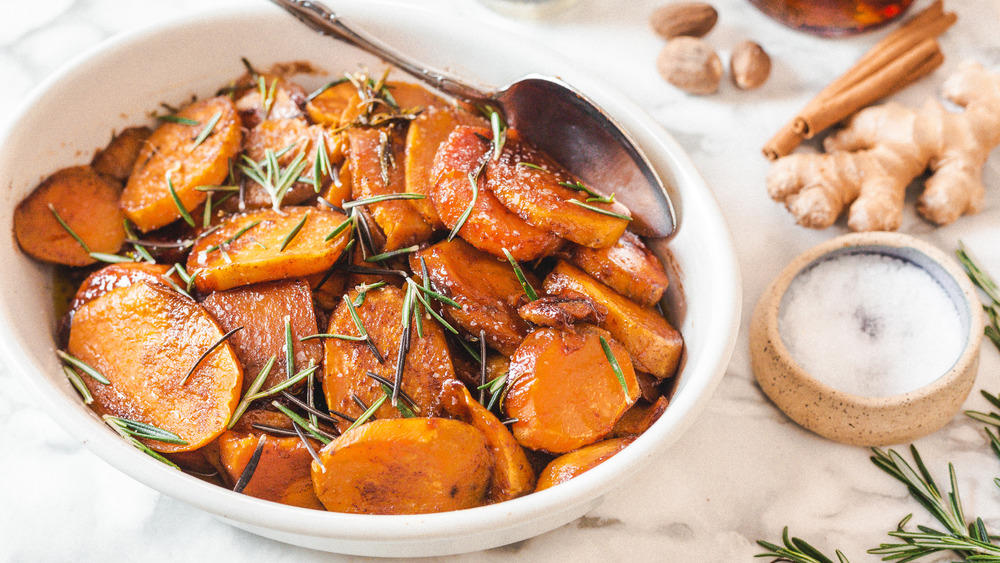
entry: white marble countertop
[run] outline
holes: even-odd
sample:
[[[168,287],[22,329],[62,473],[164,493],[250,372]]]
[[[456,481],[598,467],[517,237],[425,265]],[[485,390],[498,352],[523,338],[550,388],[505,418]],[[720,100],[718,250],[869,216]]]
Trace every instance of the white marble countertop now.
[[[480,553],[441,558],[455,561],[548,560],[597,561],[635,559],[725,562],[752,560],[758,539],[778,541],[784,526],[830,555],[838,547],[853,561],[876,560],[864,551],[877,545],[910,512],[920,524],[932,522],[902,486],[870,464],[868,449],[833,443],[802,430],[772,406],[754,382],[749,359],[747,329],[752,309],[766,286],[796,254],[846,231],[841,225],[821,232],[803,230],[764,192],[763,179],[768,167],[759,150],[763,142],[812,95],[841,72],[884,33],[878,32],[850,39],[826,40],[795,32],[766,19],[744,0],[714,0],[721,20],[709,37],[725,58],[738,41],[751,38],[765,46],[776,64],[771,79],[761,90],[742,92],[725,82],[717,95],[693,98],[674,89],[657,76],[653,63],[662,44],[647,28],[648,14],[665,0],[583,0],[557,16],[536,22],[499,17],[469,0],[433,0],[436,9],[457,10],[509,32],[523,34],[589,68],[630,95],[681,142],[713,190],[733,231],[744,280],[742,330],[725,378],[702,416],[677,444],[584,517],[547,534],[517,544]],[[5,561],[322,561],[355,560],[284,545],[243,532],[129,479],[99,460],[42,412],[20,382],[0,367],[0,560]],[[51,0],[31,3],[6,0],[0,6],[0,124],[28,91],[69,59],[114,34],[174,13],[235,4],[241,0]],[[994,531],[1000,530],[1000,504],[994,478],[1000,475],[1000,461],[990,451],[981,424],[960,415],[940,431],[916,443],[938,481],[947,483],[947,462],[954,463],[967,514],[981,515]],[[946,0],[960,20],[940,41],[947,58],[943,68],[895,98],[913,105],[935,92],[942,78],[963,59],[971,58],[1000,71],[1000,5],[994,0]],[[994,151],[984,172],[988,191],[983,213],[937,229],[917,218],[909,204],[902,229],[951,253],[962,239],[985,268],[1000,278],[1000,151]],[[978,390],[1000,391],[1000,353],[984,343],[979,378],[965,408],[989,410]]]

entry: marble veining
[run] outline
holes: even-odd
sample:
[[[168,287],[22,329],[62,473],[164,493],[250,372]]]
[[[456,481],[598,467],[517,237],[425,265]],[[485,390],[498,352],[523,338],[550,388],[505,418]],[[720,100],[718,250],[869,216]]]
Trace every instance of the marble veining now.
[[[589,561],[632,560],[720,562],[751,561],[759,538],[777,542],[784,526],[829,554],[838,547],[854,561],[875,560],[864,551],[883,541],[901,518],[914,512],[914,524],[932,522],[902,486],[870,464],[868,450],[830,442],[802,430],[773,407],[753,381],[747,349],[747,328],[754,304],[771,280],[799,253],[846,230],[842,222],[822,233],[796,227],[788,214],[766,196],[762,182],[768,167],[758,148],[809,97],[847,67],[885,32],[832,41],[800,34],[766,19],[744,0],[712,0],[720,13],[719,26],[707,37],[726,61],[730,49],[743,38],[760,42],[775,62],[772,78],[762,89],[742,93],[726,81],[714,97],[690,97],[668,86],[655,72],[655,58],[663,42],[648,30],[647,15],[664,0],[581,0],[571,9],[543,21],[525,21],[495,15],[472,0],[426,0],[433,9],[459,11],[503,31],[524,35],[591,70],[629,95],[674,136],[689,153],[716,196],[732,230],[743,273],[743,327],[724,380],[699,420],[674,446],[624,482],[588,515],[542,536],[490,551],[435,559],[442,561]],[[129,479],[103,463],[51,421],[29,390],[0,366],[0,561],[285,561],[298,563],[358,560],[285,545],[243,532]],[[239,0],[52,0],[27,3],[7,0],[0,4],[0,127],[28,92],[66,61],[115,34],[171,14],[235,5]],[[942,430],[916,443],[938,482],[947,483],[947,462],[954,463],[967,514],[983,516],[994,531],[1000,529],[1000,504],[994,478],[1000,475],[1000,461],[990,452],[981,424],[960,415]],[[940,40],[947,59],[943,68],[895,98],[914,105],[935,91],[943,76],[968,57],[1000,71],[1000,4],[992,0],[946,0],[960,22]],[[961,239],[986,269],[1000,276],[1000,153],[995,151],[986,166],[987,195],[983,212],[944,228],[932,228],[907,207],[902,231],[921,237],[950,253]],[[979,377],[965,409],[989,410],[978,390],[1000,392],[1000,353],[984,344]]]

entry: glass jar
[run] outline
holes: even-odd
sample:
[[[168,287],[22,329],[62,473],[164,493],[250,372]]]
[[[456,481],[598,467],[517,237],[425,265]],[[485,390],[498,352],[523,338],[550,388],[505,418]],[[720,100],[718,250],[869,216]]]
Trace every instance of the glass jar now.
[[[913,0],[748,0],[767,15],[792,28],[826,37],[836,37],[850,35],[873,29],[889,23],[902,15],[912,4]]]

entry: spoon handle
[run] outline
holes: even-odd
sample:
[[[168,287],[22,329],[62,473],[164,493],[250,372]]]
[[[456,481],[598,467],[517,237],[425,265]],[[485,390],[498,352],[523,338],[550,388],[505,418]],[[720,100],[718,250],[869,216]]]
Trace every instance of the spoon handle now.
[[[271,0],[315,31],[347,43],[376,56],[440,91],[473,104],[489,103],[490,95],[456,77],[440,71],[430,69],[412,60],[385,44],[347,25],[340,16],[321,3],[308,0]]]

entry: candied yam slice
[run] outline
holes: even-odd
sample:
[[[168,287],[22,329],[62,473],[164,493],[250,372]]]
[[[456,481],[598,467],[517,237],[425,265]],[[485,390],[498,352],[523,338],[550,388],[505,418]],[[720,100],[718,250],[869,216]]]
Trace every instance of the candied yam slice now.
[[[683,348],[683,337],[655,308],[644,307],[619,294],[578,268],[560,259],[544,281],[544,290],[550,294],[569,290],[583,294],[606,307],[608,311],[604,321],[600,326],[608,331],[628,349],[636,368],[662,379],[673,375],[679,365]]]
[[[541,473],[538,480],[536,491],[540,491],[565,482],[599,465],[625,448],[635,438],[616,438],[599,442],[562,455],[550,462]]]
[[[489,189],[482,173],[477,179],[477,189],[474,193],[470,175],[476,173],[487,154],[489,129],[461,126],[456,128],[438,150],[432,171],[432,178],[436,178],[431,196],[436,211],[446,228],[453,229],[465,218],[457,234],[475,247],[494,256],[503,257],[505,248],[519,261],[530,261],[550,255],[560,247],[564,240],[551,232],[532,226],[503,206]]]
[[[351,235],[348,228],[329,241],[323,239],[347,219],[343,214],[324,208],[288,207],[279,212],[268,209],[229,216],[221,222],[219,228],[198,240],[190,252],[186,267],[188,273],[195,273],[195,287],[202,292],[218,291],[253,283],[308,275],[326,271],[335,263]],[[301,223],[298,233],[288,238]],[[290,240],[283,250],[282,245],[286,240]]]
[[[407,192],[424,195],[427,199],[417,200],[413,202],[426,221],[436,229],[442,229],[444,226],[431,200],[435,179],[432,174],[434,159],[440,146],[458,125],[484,126],[485,122],[482,118],[459,108],[431,106],[420,113],[410,124],[407,130],[405,178]]]
[[[611,246],[616,242],[628,226],[629,220],[622,217],[611,216],[577,204],[581,203],[603,211],[629,217],[627,208],[618,202],[608,203],[585,200],[592,199],[586,192],[566,187],[563,183],[576,184],[577,180],[569,173],[544,153],[520,137],[516,130],[510,129],[499,158],[489,160],[485,172],[487,189],[493,193],[501,204],[530,224],[584,246],[598,248]]]
[[[323,505],[316,496],[313,486],[311,470],[312,456],[299,437],[278,437],[254,431],[226,431],[217,440],[219,456],[226,483],[236,483],[246,468],[259,444],[263,440],[260,456],[250,479],[242,490],[243,494],[288,505],[323,510]],[[319,443],[311,439],[312,448],[319,449]]]
[[[150,424],[179,435],[187,444],[169,444],[148,440],[147,445],[156,450],[166,452],[194,450],[213,440],[223,432],[240,398],[242,370],[232,348],[225,342],[211,349],[224,336],[218,324],[199,304],[165,286],[140,281],[127,287],[115,289],[82,305],[73,315],[67,352],[98,370],[110,381],[110,385],[103,385],[89,378],[84,379],[94,397],[94,408],[100,414],[108,414]],[[199,358],[210,349],[209,353],[199,362]]]
[[[318,452],[322,464],[312,462],[312,473],[316,494],[327,510],[337,512],[380,514],[417,514],[449,511],[475,507],[485,503],[491,480],[492,461],[488,445],[481,431],[461,421],[441,418],[412,418],[371,421],[343,434]]]
[[[489,494],[489,502],[500,502],[522,496],[534,490],[536,478],[535,473],[523,449],[508,429],[494,414],[473,398],[468,389],[461,383],[456,381],[449,384],[448,391],[453,398],[455,404],[449,407],[450,414],[480,430],[485,437],[493,458],[492,482]]]
[[[514,435],[523,446],[552,453],[565,453],[602,439],[609,435],[617,421],[639,397],[640,389],[627,351],[604,330],[584,324],[574,332],[545,328],[531,332],[511,357],[509,388],[505,402],[507,414],[516,419],[511,428]],[[621,369],[625,384],[623,388],[600,342],[601,336],[607,342]]]
[[[358,199],[405,193],[404,151],[406,141],[400,129],[390,128],[356,128],[348,131],[348,160],[352,176],[351,182],[353,199]],[[424,219],[412,200],[395,199],[366,205],[368,211],[385,235],[386,240],[384,250],[389,251],[428,241],[433,234],[433,229]]]
[[[571,245],[567,248],[568,260],[604,284],[641,305],[651,307],[657,304],[668,286],[669,282],[662,263],[658,257],[646,247],[641,238],[630,231],[626,231],[613,246],[598,249],[577,245]]]
[[[317,159],[333,165],[343,158],[339,138],[334,138],[323,127],[307,124],[304,119],[269,119],[261,122],[248,133],[244,148],[246,157],[258,163],[267,172],[268,151],[274,154],[281,170],[274,177],[300,169],[296,176],[306,181],[293,182],[280,200],[280,205],[296,205],[317,196],[316,186],[313,182]],[[244,187],[244,201],[247,208],[277,207],[266,187],[247,177]],[[336,170],[328,170],[320,174],[320,192],[330,181],[330,175]],[[325,158],[320,154],[321,150],[325,151]],[[244,160],[242,165],[249,168]]]
[[[567,295],[544,295],[535,300],[521,304],[517,310],[519,316],[527,321],[540,326],[568,329],[574,324],[580,322],[588,322],[599,325],[604,320],[606,313],[606,308],[583,295],[574,293]]]
[[[14,233],[19,245],[24,252],[38,260],[72,266],[84,266],[97,262],[88,252],[114,254],[120,249],[126,237],[123,221],[124,217],[118,208],[118,199],[121,188],[116,182],[101,175],[89,166],[76,166],[59,170],[43,181],[14,210]],[[59,221],[60,218],[86,245],[86,250]]]
[[[365,342],[330,338],[324,340],[325,354],[322,384],[328,407],[355,418],[366,410],[356,403],[355,397],[368,407],[387,395],[381,384],[366,374],[370,371],[390,382],[394,382],[400,343],[403,335],[403,310],[405,293],[397,287],[387,285],[380,288],[367,291],[361,303],[356,289],[350,290],[332,314],[326,333],[353,336],[360,336],[345,299],[360,303],[354,309],[384,361],[380,362]],[[443,388],[446,383],[455,379],[454,369],[442,328],[427,317],[423,323],[423,338],[419,337],[412,319],[408,354],[406,354],[401,390],[417,404],[415,409],[402,399],[418,416],[438,416],[444,406]],[[393,406],[389,400],[385,400],[373,416],[378,419],[396,418],[403,415],[400,409]]]
[[[290,376],[287,364],[285,346],[286,336],[285,321],[286,317],[291,330],[294,368],[296,372],[322,362],[322,346],[319,340],[300,341],[303,337],[314,335],[318,332],[311,291],[307,282],[302,279],[288,279],[249,285],[212,293],[201,303],[218,322],[224,332],[243,327],[228,339],[244,369],[244,392],[273,355],[276,360],[262,388],[266,389],[278,384]]]
[[[428,269],[428,275],[434,290],[456,301],[462,308],[445,305],[442,309],[442,315],[476,338],[484,330],[488,345],[509,357],[528,333],[529,325],[518,316],[516,304],[523,290],[510,264],[478,250],[462,239],[441,242],[411,255],[410,266],[413,272],[421,272],[420,257],[424,259]]]
[[[152,132],[150,128],[143,126],[126,128],[114,136],[107,147],[97,152],[91,162],[91,166],[99,173],[110,177],[122,183],[126,182],[133,169],[135,163],[138,158],[142,148]]]
[[[239,152],[242,139],[241,124],[232,101],[226,95],[193,102],[177,113],[175,117],[196,121],[197,125],[167,121],[156,128],[143,147],[121,197],[121,206],[126,215],[141,230],[146,233],[183,217],[169,189],[167,175],[185,211],[195,210],[206,198],[207,192],[197,190],[198,186],[218,185],[224,182],[229,172],[229,160]],[[207,137],[199,142],[204,130],[215,121]]]

